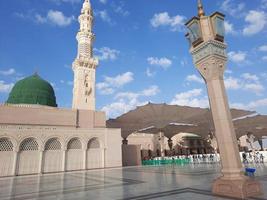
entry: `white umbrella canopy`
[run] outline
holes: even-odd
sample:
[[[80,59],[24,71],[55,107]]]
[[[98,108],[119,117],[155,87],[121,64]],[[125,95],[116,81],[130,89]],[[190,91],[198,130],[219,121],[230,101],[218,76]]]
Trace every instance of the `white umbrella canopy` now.
[[[122,137],[127,138],[130,134],[134,132],[151,133],[159,133],[160,131],[164,132],[165,136],[169,138],[181,132],[195,133],[200,135],[203,137],[207,137],[210,131],[214,131],[211,113],[209,109],[197,108],[185,106],[172,105],[162,104],[154,104],[150,103],[143,106],[138,107],[134,110],[130,111],[115,119],[111,119],[107,121],[107,128],[122,128]],[[238,118],[246,116],[251,114],[255,112],[233,109],[232,108],[231,112],[233,119]]]
[[[141,106],[115,119],[111,119],[107,121],[107,128],[122,128],[122,137],[127,138],[131,133],[140,131],[138,130],[142,130],[148,133],[158,133],[166,127],[173,123],[178,123],[182,124],[178,130],[176,126],[177,132],[181,132],[185,128],[189,118],[191,118],[195,115],[201,116],[205,113],[207,109],[187,107],[188,106],[182,106],[162,104],[156,104],[148,103],[147,105]]]
[[[160,128],[160,129],[153,126],[138,130],[139,133],[149,133],[156,134],[162,131],[167,138],[171,138],[178,133],[182,132],[186,132],[191,133],[189,132],[194,132],[193,130],[197,129],[198,130],[201,128],[196,126],[198,125],[191,124],[179,123],[171,123],[165,126],[166,127]]]
[[[242,136],[248,134],[246,133],[250,132],[255,136],[259,138],[260,138],[263,136],[267,136],[267,116],[261,115],[258,115],[254,116],[250,116],[243,118],[235,120],[234,121],[234,125],[236,129],[236,133],[238,138]]]

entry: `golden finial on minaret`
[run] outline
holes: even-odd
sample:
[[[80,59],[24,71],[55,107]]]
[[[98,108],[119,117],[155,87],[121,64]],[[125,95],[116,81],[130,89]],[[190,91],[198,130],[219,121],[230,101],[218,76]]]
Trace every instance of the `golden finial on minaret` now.
[[[202,2],[201,0],[198,0],[198,16],[200,17],[205,16],[205,14]]]

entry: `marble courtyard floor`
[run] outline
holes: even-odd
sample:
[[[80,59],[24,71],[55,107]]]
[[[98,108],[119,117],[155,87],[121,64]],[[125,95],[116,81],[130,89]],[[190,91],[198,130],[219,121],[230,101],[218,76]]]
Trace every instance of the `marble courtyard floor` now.
[[[187,199],[196,200],[217,200],[230,199],[211,195],[211,184],[213,179],[219,176],[220,167],[216,164],[200,164],[198,165],[190,165],[180,166],[134,167],[99,170],[95,170],[54,174],[48,174],[40,176],[7,177],[0,179],[0,200],[51,200],[56,199],[65,200],[94,200],[98,199],[103,200],[115,199],[118,200],[122,199],[129,200],[143,200],[154,199],[159,200],[176,199],[183,200]],[[259,197],[249,198],[255,200],[260,200],[267,199],[267,165],[257,165],[256,179],[262,182],[263,188],[265,195]]]

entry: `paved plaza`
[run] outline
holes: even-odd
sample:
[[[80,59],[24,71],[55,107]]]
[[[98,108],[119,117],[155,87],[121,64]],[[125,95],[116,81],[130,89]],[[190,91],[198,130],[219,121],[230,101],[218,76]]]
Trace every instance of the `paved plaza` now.
[[[209,200],[231,199],[229,198],[214,196],[211,193],[211,184],[213,179],[219,176],[220,165],[216,164],[198,164],[196,165],[191,164],[182,166],[171,165],[167,166],[158,166],[134,167],[110,169],[105,169],[75,172],[52,174],[48,174],[40,176],[32,176],[8,177],[0,179],[0,200],[51,200],[55,199],[78,200],[94,200],[99,199],[103,200],[116,199],[138,200],[151,199],[177,199],[181,200],[186,199],[198,200],[199,199]],[[263,191],[267,191],[267,165],[261,164],[256,166],[257,170],[255,178],[261,181],[263,186]],[[256,200],[267,199],[267,193],[261,196],[252,198]]]

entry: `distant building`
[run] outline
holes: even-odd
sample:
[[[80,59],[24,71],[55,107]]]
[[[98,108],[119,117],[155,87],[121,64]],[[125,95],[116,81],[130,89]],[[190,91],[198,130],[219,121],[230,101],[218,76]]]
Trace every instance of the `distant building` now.
[[[128,145],[140,145],[141,151],[141,156],[143,160],[148,158],[162,156],[162,155],[167,156],[196,154],[200,154],[213,153],[214,151],[208,142],[201,137],[195,134],[189,133],[181,133],[176,135],[172,137],[172,143],[170,144],[167,137],[164,137],[162,144],[160,139],[159,134],[139,133],[134,133],[127,137]]]

